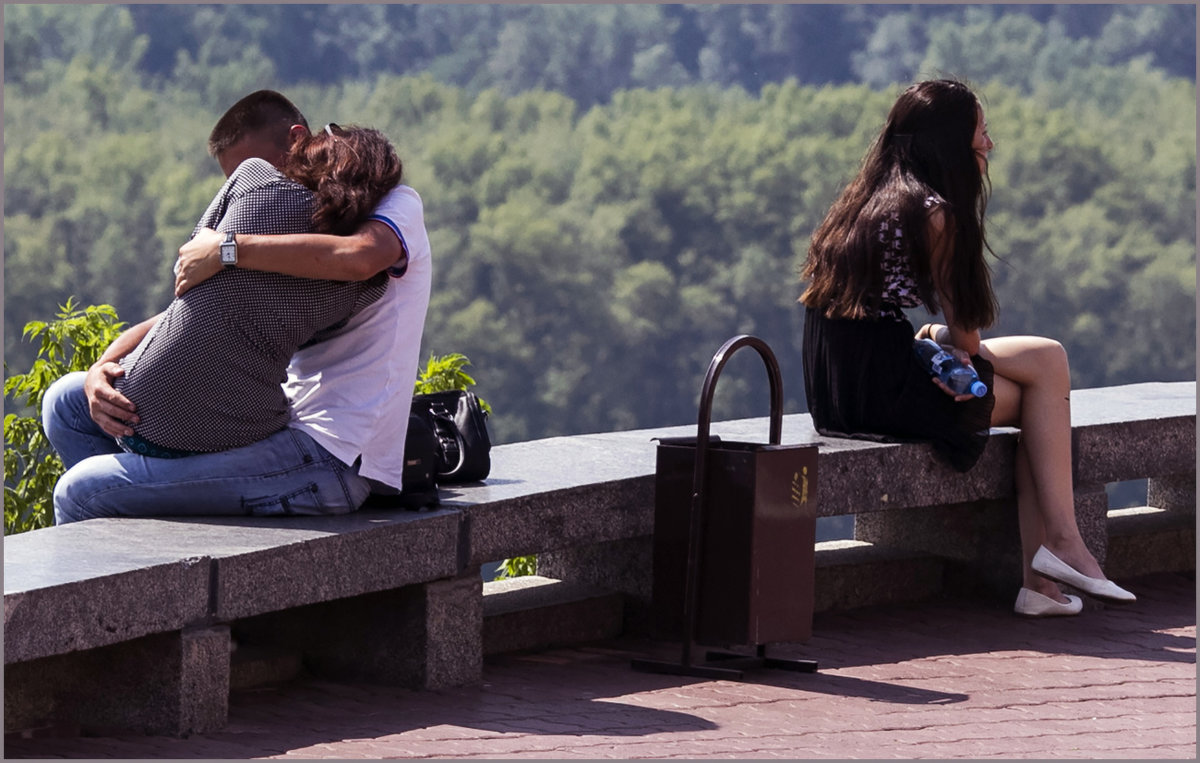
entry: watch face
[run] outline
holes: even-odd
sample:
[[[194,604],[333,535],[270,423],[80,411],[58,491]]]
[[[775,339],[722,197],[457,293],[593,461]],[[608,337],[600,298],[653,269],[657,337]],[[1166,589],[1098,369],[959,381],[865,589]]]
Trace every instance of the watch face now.
[[[222,263],[229,264],[237,263],[236,245],[232,245],[222,244],[220,247],[220,256]]]

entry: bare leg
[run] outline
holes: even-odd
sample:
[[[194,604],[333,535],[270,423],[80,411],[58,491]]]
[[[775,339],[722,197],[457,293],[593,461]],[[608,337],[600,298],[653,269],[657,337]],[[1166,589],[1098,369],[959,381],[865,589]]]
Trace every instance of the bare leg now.
[[[1022,552],[1022,586],[1030,589],[1061,603],[1067,603],[1067,598],[1061,591],[1057,583],[1035,572],[1031,566],[1033,557],[1039,547],[1047,542],[1041,507],[1038,498],[1031,465],[1027,449],[1023,441],[1018,443],[1016,455],[1016,482],[1018,514]]]
[[[1038,496],[1026,445],[1023,438],[1018,441],[1015,469],[1017,502],[1023,566],[1022,585],[1062,604],[1068,602],[1056,583],[1034,572],[1031,566],[1032,558],[1039,546],[1045,542],[1045,533]],[[997,374],[993,386],[996,402],[993,414],[993,425],[1015,425],[1020,421],[1021,387],[1014,382]]]
[[[1043,545],[1065,562],[1089,577],[1104,577],[1099,565],[1084,543],[1075,520],[1071,462],[1070,393],[1069,367],[1065,351],[1057,341],[1037,337],[1004,337],[984,340],[979,353],[993,364],[997,378],[995,384],[996,403],[992,424],[998,426],[1018,426],[1021,430],[1017,467],[1017,490],[1023,554],[1023,576],[1027,586],[1048,596],[1058,588],[1046,588],[1040,575],[1032,571],[1030,562],[1039,545]]]

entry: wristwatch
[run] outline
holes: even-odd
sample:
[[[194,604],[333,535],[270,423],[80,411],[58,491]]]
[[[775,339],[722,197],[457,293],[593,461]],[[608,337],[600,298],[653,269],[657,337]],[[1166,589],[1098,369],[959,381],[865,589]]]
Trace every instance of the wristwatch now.
[[[227,267],[236,266],[238,261],[237,246],[234,232],[228,232],[224,240],[219,247],[221,263]]]

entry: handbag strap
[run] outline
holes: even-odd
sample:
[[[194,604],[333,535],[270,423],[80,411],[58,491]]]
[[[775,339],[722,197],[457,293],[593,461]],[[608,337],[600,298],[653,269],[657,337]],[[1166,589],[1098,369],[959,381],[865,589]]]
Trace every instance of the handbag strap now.
[[[457,447],[458,455],[457,463],[444,472],[440,472],[441,476],[452,475],[464,466],[466,458],[466,444],[452,413],[448,409],[442,401],[436,401],[430,407],[430,413],[435,420],[440,422],[442,426],[435,426],[435,431],[440,441],[443,437],[443,431],[446,430],[453,435],[453,439]]]

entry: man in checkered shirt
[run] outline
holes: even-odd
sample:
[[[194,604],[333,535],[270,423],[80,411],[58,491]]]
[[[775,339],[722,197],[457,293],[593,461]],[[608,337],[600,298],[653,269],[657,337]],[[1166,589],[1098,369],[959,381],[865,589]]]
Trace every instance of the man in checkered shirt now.
[[[156,327],[157,316],[124,332],[86,374],[72,374],[53,385],[43,404],[43,418],[48,437],[69,469],[55,490],[56,522],[107,516],[331,514],[355,510],[374,487],[399,489],[407,420],[431,278],[430,252],[419,195],[403,184],[384,197],[369,220],[352,235],[237,235],[238,268],[332,281],[366,281],[376,276],[384,285],[384,295],[294,355],[283,389],[289,404],[287,425],[274,434],[241,447],[174,458],[156,458],[121,451],[115,439],[132,436],[142,414],[114,385],[123,372],[119,363]],[[258,91],[234,105],[216,125],[208,147],[227,176],[257,170],[260,182],[270,171],[259,158],[278,166],[294,139],[307,135],[307,122],[288,100],[274,91]],[[177,270],[177,295],[224,271],[216,248],[223,235],[203,228],[187,246],[200,253],[180,260]],[[247,409],[236,388],[229,391],[230,404]],[[204,374],[202,356],[191,373]],[[214,223],[210,213],[198,228]]]

